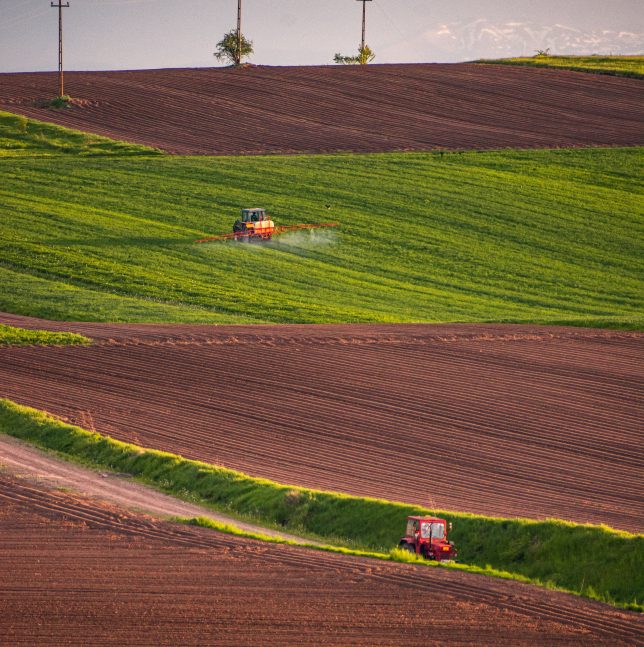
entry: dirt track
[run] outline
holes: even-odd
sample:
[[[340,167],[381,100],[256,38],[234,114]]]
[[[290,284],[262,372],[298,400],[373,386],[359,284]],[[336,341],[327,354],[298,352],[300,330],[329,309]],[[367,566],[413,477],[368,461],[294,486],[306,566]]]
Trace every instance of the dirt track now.
[[[564,645],[639,644],[644,630],[641,616],[571,596],[512,582],[436,569],[391,564],[288,547],[268,545],[134,515],[71,495],[0,475],[0,640],[5,644],[182,645],[247,644],[386,645],[411,644]]]
[[[177,154],[231,154],[311,152],[455,149],[482,149],[644,144],[644,114],[640,80],[556,70],[469,64],[443,65],[375,65],[364,67],[251,67],[243,69],[190,69],[114,72],[68,72],[65,76],[67,91],[78,103],[68,111],[37,108],[38,103],[54,96],[57,82],[55,73],[0,74],[0,108],[114,138],[156,146]]]
[[[160,517],[182,517],[187,518],[206,517],[219,522],[233,525],[248,532],[273,536],[302,543],[319,543],[292,535],[237,520],[231,517],[201,506],[185,502],[138,483],[129,479],[127,474],[116,474],[112,472],[98,472],[58,458],[11,437],[0,434],[0,472],[27,477],[52,486],[70,488],[85,495],[99,498],[104,501],[132,511],[150,514]]]
[[[434,507],[505,516],[555,517],[606,524],[640,533],[644,527],[641,437],[644,336],[639,333],[522,326],[276,326],[238,327],[106,326],[100,344],[89,348],[16,348],[0,350],[0,396],[47,410],[109,436],[219,464],[283,482],[387,498]],[[63,328],[97,335],[102,324],[51,324],[5,315],[0,321],[34,327]]]

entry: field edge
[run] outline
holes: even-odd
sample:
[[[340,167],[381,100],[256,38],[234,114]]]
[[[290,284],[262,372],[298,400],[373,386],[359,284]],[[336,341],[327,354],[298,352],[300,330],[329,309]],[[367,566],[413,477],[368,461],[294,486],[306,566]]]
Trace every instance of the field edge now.
[[[630,610],[643,611],[644,579],[644,536],[602,526],[554,520],[504,519],[466,513],[431,510],[401,503],[291,486],[249,476],[237,471],[126,443],[69,424],[49,414],[0,398],[0,431],[87,464],[129,473],[145,483],[163,491],[263,525],[315,537],[344,549],[388,554],[397,543],[405,516],[412,514],[436,514],[455,522],[452,536],[467,564],[455,566],[484,574],[516,579],[576,594]]]
[[[644,79],[644,56],[577,56],[555,55],[541,55],[530,57],[514,57],[502,59],[479,59],[472,62],[478,64],[490,64],[522,66],[555,70],[565,70],[585,73],[600,74],[627,78]],[[609,62],[605,67],[600,66],[601,62]]]

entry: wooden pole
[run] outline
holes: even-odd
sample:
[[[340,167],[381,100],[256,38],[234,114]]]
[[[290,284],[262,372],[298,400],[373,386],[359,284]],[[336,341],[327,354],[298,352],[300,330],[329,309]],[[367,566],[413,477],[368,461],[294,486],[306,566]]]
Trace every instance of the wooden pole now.
[[[237,30],[237,65],[241,64],[242,56],[242,33],[241,29],[242,7],[242,0],[238,0],[238,7]]]
[[[356,0],[362,2],[363,6],[362,15],[362,35],[361,42],[360,55],[361,57],[365,49],[366,41],[366,2],[373,0]]]
[[[62,0],[58,0],[58,4],[51,3],[51,7],[58,8],[59,37],[58,60],[59,84],[59,97],[64,96],[64,83],[63,60],[63,18],[62,9],[70,6],[68,1],[66,4],[62,4]]]

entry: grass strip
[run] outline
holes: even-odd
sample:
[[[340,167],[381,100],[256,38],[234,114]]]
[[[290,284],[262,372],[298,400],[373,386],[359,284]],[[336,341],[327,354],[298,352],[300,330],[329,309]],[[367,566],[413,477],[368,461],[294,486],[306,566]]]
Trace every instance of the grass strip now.
[[[281,537],[246,531],[230,524],[216,521],[206,517],[187,518],[183,517],[172,517],[172,521],[185,524],[212,529],[224,533],[265,542],[284,545],[304,547],[304,548],[361,557],[404,563],[409,563],[422,566],[447,568],[472,573],[535,584],[543,586],[542,582],[534,582],[528,578],[517,574],[492,568],[488,565],[484,568],[469,564],[450,562],[442,562],[428,561],[405,550],[394,548],[385,553],[381,552],[353,549],[335,545],[301,542],[286,539]],[[547,588],[563,591],[567,590],[550,585],[546,585]]]
[[[466,563],[428,561],[421,557],[399,548],[392,548],[387,552],[379,552],[353,549],[335,545],[299,542],[278,537],[245,531],[235,526],[216,521],[206,517],[187,518],[181,517],[173,517],[172,521],[185,524],[207,528],[232,535],[270,543],[303,547],[309,549],[388,561],[411,564],[426,567],[446,568],[474,574],[494,577],[538,585],[549,589],[581,595],[577,592],[558,587],[549,582],[545,583],[533,580],[519,574],[492,568],[489,564],[484,567]],[[642,610],[628,606],[634,610]],[[613,606],[623,606],[617,604]]]
[[[0,431],[91,464],[128,473],[166,492],[200,501],[217,509],[265,525],[282,528],[286,531],[318,537],[326,542],[354,550],[386,554],[397,544],[409,514],[435,514],[454,522],[452,537],[459,549],[459,558],[470,568],[488,574],[506,573],[513,578],[567,591],[633,610],[644,611],[644,535],[620,531],[601,525],[579,524],[558,520],[501,519],[466,513],[435,510],[395,502],[290,486],[252,477],[233,470],[126,443],[71,425],[42,412],[0,398]]]
[[[559,69],[565,69],[575,71],[621,76],[640,79],[644,78],[644,56],[560,56],[539,55],[531,57],[516,57],[504,59],[484,59],[476,61],[476,63],[491,64],[518,65]]]
[[[58,345],[86,345],[91,343],[91,339],[79,334],[64,332],[53,332],[38,330],[31,330],[0,324],[0,347],[7,346],[43,345],[47,346]]]

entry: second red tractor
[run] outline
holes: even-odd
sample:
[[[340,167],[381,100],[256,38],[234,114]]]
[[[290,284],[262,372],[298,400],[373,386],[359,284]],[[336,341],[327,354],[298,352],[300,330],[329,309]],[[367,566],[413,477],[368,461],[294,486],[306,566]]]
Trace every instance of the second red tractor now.
[[[420,516],[408,516],[405,536],[400,539],[399,548],[416,554],[426,559],[440,561],[455,560],[457,556],[457,550],[453,543],[448,541],[448,523],[443,519]],[[451,531],[451,523],[449,527]]]

